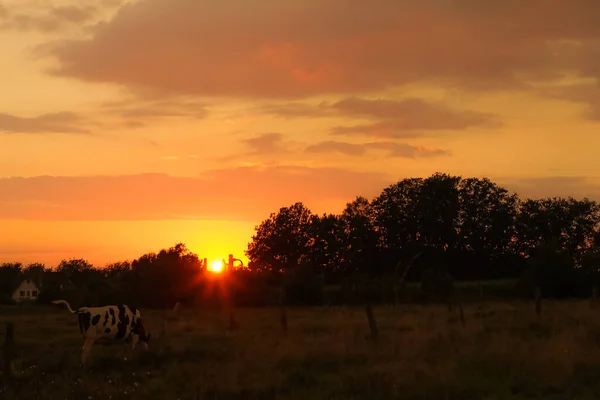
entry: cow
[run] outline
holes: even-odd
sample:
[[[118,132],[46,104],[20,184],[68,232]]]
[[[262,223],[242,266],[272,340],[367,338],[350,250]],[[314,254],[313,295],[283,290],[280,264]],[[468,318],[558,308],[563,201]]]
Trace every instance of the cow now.
[[[84,340],[84,344],[82,349],[81,360],[82,365],[86,364],[91,348],[95,341],[99,339],[107,339],[117,341],[126,341],[131,340],[131,351],[133,352],[138,342],[144,349],[148,349],[148,342],[151,335],[146,333],[142,320],[140,311],[134,307],[122,304],[97,307],[82,307],[74,311],[66,300],[54,300],[52,304],[64,304],[70,313],[77,314],[80,331]]]

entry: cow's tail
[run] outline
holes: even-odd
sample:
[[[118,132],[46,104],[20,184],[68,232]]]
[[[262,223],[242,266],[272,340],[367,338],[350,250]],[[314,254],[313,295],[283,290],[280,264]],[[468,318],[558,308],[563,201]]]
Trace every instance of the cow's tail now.
[[[64,304],[67,308],[69,312],[73,314],[77,313],[77,311],[73,310],[68,302],[64,300],[56,300],[51,302],[54,304]]]

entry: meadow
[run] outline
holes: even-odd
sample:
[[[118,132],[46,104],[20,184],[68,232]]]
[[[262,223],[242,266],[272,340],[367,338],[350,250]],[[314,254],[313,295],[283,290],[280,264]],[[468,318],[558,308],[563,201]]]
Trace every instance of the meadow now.
[[[600,395],[600,313],[586,301],[576,301],[544,301],[542,314],[537,316],[532,302],[518,301],[472,303],[463,305],[464,321],[457,310],[441,305],[374,306],[374,312],[379,329],[379,340],[371,339],[364,307],[334,307],[290,308],[288,312],[288,330],[284,332],[280,323],[280,312],[278,308],[238,309],[236,313],[239,329],[228,331],[228,316],[220,310],[182,308],[167,325],[167,334],[159,338],[166,311],[141,310],[152,335],[148,352],[139,351],[127,360],[129,345],[94,345],[88,368],[79,367],[79,359],[82,342],[75,317],[63,309],[41,306],[0,308],[0,342],[4,344],[5,322],[14,321],[19,357],[16,367],[23,373],[8,386],[5,376],[0,384],[0,399],[341,399],[581,399],[595,399]]]

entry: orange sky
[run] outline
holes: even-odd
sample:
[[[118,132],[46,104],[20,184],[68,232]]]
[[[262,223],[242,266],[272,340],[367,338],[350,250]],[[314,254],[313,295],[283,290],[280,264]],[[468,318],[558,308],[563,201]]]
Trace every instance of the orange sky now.
[[[524,196],[572,195],[600,200],[600,23],[600,0],[455,0],[377,0],[367,3],[357,0],[218,0],[91,0],[84,2],[72,0],[0,0],[0,234],[0,261],[57,263],[63,258],[82,257],[98,265],[135,257],[183,242],[201,257],[219,260],[231,252],[241,258],[255,226],[279,208],[301,200],[315,212],[337,212],[358,193],[373,198],[384,186],[406,177],[425,176],[437,171],[468,176],[487,176]]]

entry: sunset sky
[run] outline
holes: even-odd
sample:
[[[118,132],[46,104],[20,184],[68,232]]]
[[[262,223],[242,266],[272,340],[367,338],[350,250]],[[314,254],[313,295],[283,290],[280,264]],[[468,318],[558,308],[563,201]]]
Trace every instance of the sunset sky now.
[[[283,206],[302,200],[313,212],[338,212],[358,194],[375,197],[386,186],[405,177],[427,176],[437,171],[466,176],[488,177],[525,197],[566,196],[600,198],[600,0],[371,0],[136,0],[0,0],[0,261],[43,262],[51,267],[64,258],[85,258],[97,265],[135,257],[183,242],[201,257],[221,259],[232,253],[241,259],[256,225]]]

